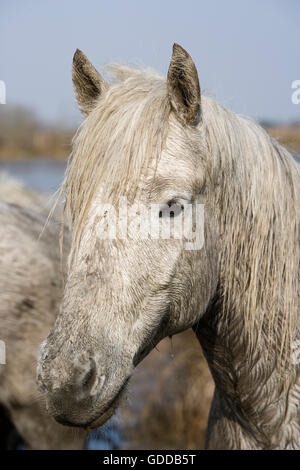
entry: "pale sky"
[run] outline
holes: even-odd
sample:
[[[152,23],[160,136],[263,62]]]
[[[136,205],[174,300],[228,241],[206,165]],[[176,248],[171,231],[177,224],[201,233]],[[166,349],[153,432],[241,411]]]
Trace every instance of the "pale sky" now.
[[[34,109],[46,121],[60,121],[72,125],[80,121],[73,94],[71,78],[71,66],[73,54],[77,47],[83,50],[98,69],[108,61],[128,62],[152,67],[165,75],[168,68],[173,43],[178,42],[191,54],[197,66],[202,90],[208,92],[224,105],[237,112],[259,119],[286,122],[300,119],[300,105],[291,104],[292,82],[300,78],[300,0],[112,0],[0,0],[0,79],[6,82],[8,104],[24,104]]]

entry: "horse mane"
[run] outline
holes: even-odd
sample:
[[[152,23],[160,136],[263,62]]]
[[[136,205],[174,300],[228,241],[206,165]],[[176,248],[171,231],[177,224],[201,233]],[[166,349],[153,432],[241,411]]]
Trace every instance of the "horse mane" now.
[[[205,159],[205,170],[211,181],[209,197],[215,199],[223,238],[221,263],[222,271],[221,285],[224,309],[233,308],[244,313],[245,325],[251,338],[256,330],[270,339],[271,349],[290,360],[296,335],[299,306],[299,170],[290,153],[269,136],[259,125],[244,117],[236,115],[203,95],[201,131],[205,149],[200,158]],[[94,197],[103,181],[106,192],[101,194],[104,201],[117,200],[119,195],[133,191],[138,187],[142,171],[154,157],[158,160],[167,137],[170,110],[166,81],[152,70],[143,70],[114,64],[109,66],[111,85],[106,93],[100,97],[96,106],[80,127],[73,141],[73,148],[61,190],[66,195],[65,210],[73,236],[71,258],[78,249],[82,228]]]
[[[222,236],[221,285],[224,312],[234,310],[244,315],[244,323],[252,351],[260,345],[269,347],[270,358],[281,363],[284,369],[290,370],[293,346],[298,334],[297,327],[299,308],[300,253],[299,238],[300,231],[299,222],[300,169],[289,152],[265,132],[263,128],[248,118],[235,114],[208,98],[205,103],[203,128],[209,157],[212,161],[210,167],[211,177],[215,183],[210,187],[212,193],[209,197],[216,198],[216,206],[218,211]],[[263,334],[266,340],[259,343]]]

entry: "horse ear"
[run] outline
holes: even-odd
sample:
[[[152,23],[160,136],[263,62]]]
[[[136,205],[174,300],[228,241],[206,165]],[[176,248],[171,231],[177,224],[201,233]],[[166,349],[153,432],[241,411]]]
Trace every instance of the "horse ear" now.
[[[173,52],[168,72],[167,84],[170,101],[172,107],[180,121],[186,124],[197,125],[200,120],[200,113],[201,95],[198,75],[196,67],[190,55],[179,45],[175,43],[173,46]]]
[[[72,77],[75,94],[79,108],[83,114],[87,116],[93,108],[98,97],[108,88],[108,84],[104,80],[94,66],[90,62],[83,52],[77,49],[73,58],[72,73]]]

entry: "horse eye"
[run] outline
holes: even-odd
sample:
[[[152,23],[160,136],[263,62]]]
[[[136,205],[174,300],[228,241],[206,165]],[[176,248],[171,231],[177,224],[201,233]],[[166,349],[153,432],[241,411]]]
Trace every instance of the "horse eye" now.
[[[159,212],[159,216],[160,218],[164,217],[168,217],[172,218],[177,216],[184,210],[184,206],[179,202],[178,201],[170,200],[165,206],[161,208]]]

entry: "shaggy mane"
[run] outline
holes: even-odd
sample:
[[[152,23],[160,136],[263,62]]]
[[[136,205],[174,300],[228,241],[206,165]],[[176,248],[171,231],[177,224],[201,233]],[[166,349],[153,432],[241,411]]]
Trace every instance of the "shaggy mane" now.
[[[294,343],[299,336],[299,325],[297,330],[299,316],[300,247],[299,243],[300,225],[300,169],[289,152],[265,132],[263,128],[248,118],[236,115],[210,99],[206,99],[204,110],[204,131],[208,154],[208,160],[212,162],[210,167],[211,177],[215,184],[211,185],[211,198],[215,198],[219,218],[222,237],[221,282],[221,292],[223,296],[223,310],[226,315],[233,309],[244,317],[246,331],[250,340],[250,347],[257,352],[259,343],[263,348],[266,343],[271,357],[281,363],[282,369],[290,370]],[[266,341],[259,341],[263,335]]]

